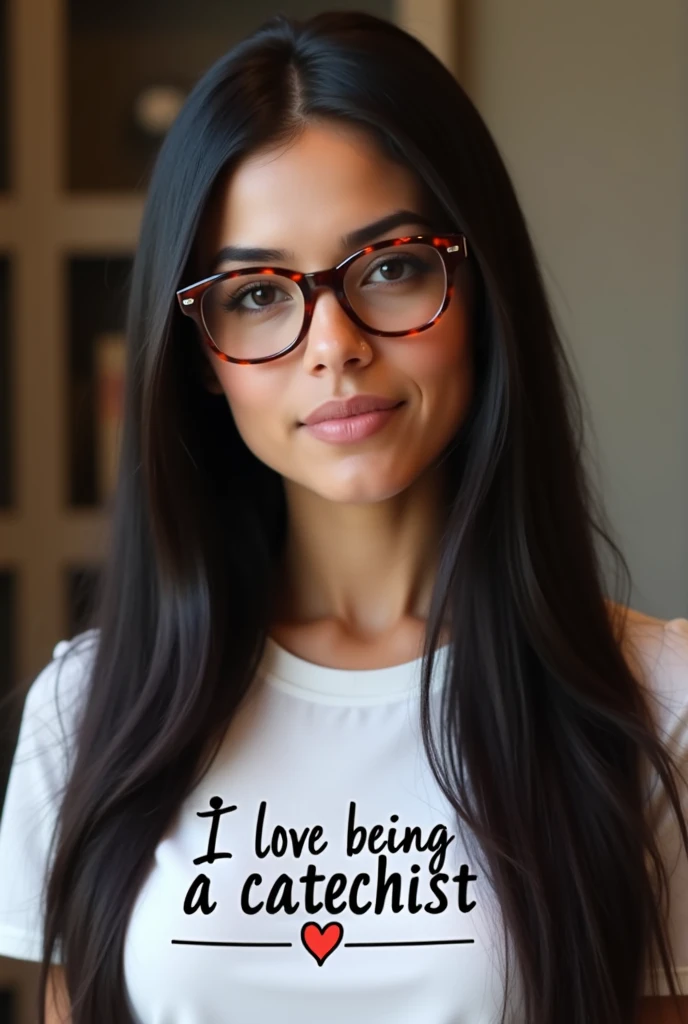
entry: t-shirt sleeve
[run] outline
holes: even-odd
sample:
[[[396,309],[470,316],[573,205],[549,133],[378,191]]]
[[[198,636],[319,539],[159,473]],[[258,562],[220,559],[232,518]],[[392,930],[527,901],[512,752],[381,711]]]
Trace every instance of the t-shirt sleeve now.
[[[51,843],[63,792],[71,765],[73,751],[70,744],[83,687],[88,657],[81,640],[88,635],[82,633],[72,641],[60,641],[54,649],[52,658],[33,681],[24,700],[17,742],[10,768],[0,824],[0,956],[39,962],[42,958],[44,907],[44,886],[51,861]],[[61,963],[57,944],[51,959],[53,963]],[[80,647],[73,647],[78,639]]]
[[[661,701],[657,708],[661,736],[676,760],[683,779],[676,778],[676,784],[680,795],[683,815],[688,819],[688,618],[675,618],[665,623],[663,641],[659,650],[654,652],[651,661],[651,684]],[[659,779],[653,770],[654,785],[651,790],[650,813],[660,852],[668,874],[668,936],[676,967],[675,984],[681,994],[688,995],[688,861],[674,810]],[[655,953],[656,994],[669,996],[670,992],[665,974]],[[651,975],[649,970],[645,976],[644,995],[652,995]]]

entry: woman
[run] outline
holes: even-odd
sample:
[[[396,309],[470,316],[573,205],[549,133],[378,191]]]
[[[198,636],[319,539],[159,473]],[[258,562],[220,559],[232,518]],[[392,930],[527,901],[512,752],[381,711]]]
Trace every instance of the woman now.
[[[57,976],[73,1024],[316,1022],[607,1024],[631,1022],[660,977],[678,994],[672,967],[687,971],[685,872],[672,882],[670,927],[661,919],[656,882],[688,839],[673,771],[688,748],[688,619],[657,620],[606,597],[594,540],[602,537],[627,573],[584,470],[580,400],[553,321],[524,219],[498,151],[477,111],[451,75],[418,41],[391,24],[363,14],[326,13],[302,24],[276,16],[212,67],[196,86],[164,143],[152,176],[130,290],[125,418],[110,549],[92,627],[73,644],[63,640],[29,692],[3,818],[0,953],[41,961],[40,1008]],[[43,918],[29,917],[43,878],[47,883]]]

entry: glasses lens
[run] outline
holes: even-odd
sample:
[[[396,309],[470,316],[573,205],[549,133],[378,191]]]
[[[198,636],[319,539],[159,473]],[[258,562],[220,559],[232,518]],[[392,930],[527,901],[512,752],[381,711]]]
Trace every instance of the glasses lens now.
[[[297,337],[303,321],[304,309],[303,295],[297,284],[288,278],[273,274],[247,274],[219,281],[204,292],[201,307],[204,323],[213,341],[220,351],[236,359],[252,359],[270,356],[287,347]]]
[[[434,247],[421,243],[406,243],[377,250],[360,257],[350,265],[344,279],[344,291],[351,306],[364,323],[370,327],[385,331],[408,331],[425,326],[440,310],[446,294],[446,274],[443,259]]]
[[[360,257],[348,266],[344,279],[344,290],[350,305],[366,326],[374,329],[393,332],[423,328],[439,311],[446,295],[446,276],[444,262],[436,248],[423,243],[406,243],[377,250]],[[219,350],[236,359],[255,359],[271,356],[288,347],[299,334],[303,323],[304,305],[302,292],[294,280],[274,274],[247,274],[220,281],[204,292],[201,309],[206,328]]]

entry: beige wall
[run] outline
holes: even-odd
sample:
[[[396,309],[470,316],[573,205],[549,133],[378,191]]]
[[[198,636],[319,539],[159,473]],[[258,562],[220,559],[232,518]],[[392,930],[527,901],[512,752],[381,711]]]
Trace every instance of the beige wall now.
[[[682,0],[580,0],[564,3],[547,0],[474,0],[469,6],[466,46],[461,46],[469,61],[459,75],[490,127],[509,167],[539,252],[558,322],[581,378],[597,443],[603,491],[611,518],[634,579],[633,606],[663,617],[688,616],[688,243],[688,147],[687,20]]]

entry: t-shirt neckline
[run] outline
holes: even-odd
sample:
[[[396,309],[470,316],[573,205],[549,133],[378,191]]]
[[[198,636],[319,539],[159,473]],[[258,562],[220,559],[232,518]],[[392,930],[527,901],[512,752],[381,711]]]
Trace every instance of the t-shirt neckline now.
[[[343,669],[320,665],[296,655],[280,645],[272,636],[268,635],[258,674],[271,685],[294,696],[320,703],[359,705],[384,703],[401,700],[419,692],[422,656],[402,664],[374,669]],[[441,684],[450,643],[437,649],[433,669],[433,689]]]

